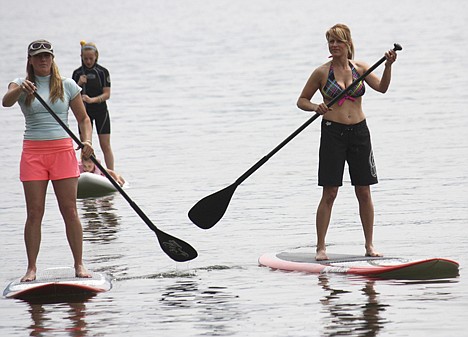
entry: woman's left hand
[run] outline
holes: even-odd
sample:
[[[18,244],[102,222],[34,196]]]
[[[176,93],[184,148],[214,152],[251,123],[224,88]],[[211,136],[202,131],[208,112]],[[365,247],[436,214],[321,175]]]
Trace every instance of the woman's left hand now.
[[[82,98],[83,102],[88,103],[88,104],[92,103],[92,98],[85,94],[81,96],[83,97]]]
[[[385,65],[388,66],[392,65],[396,60],[397,56],[397,55],[396,51],[392,50],[389,50],[389,51],[385,53],[386,58],[386,62]]]
[[[81,143],[85,146],[82,149],[82,154],[85,159],[89,158],[90,156],[94,154],[94,150],[90,141],[84,141]]]

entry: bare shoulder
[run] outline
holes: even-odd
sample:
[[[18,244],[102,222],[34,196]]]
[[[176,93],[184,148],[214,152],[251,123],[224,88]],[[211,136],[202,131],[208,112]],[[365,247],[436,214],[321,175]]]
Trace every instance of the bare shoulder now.
[[[362,74],[368,70],[369,69],[369,65],[366,62],[354,60],[351,60],[351,62],[354,66],[358,72],[358,73]]]
[[[331,61],[321,65],[315,69],[312,73],[310,77],[310,80],[315,81],[317,81],[321,83],[325,77],[326,78],[328,75],[328,74],[330,67]]]
[[[317,74],[324,75],[324,74],[328,75],[329,69],[330,69],[331,61],[329,61],[316,68],[317,69],[313,72],[317,72]]]
[[[301,93],[300,98],[304,98],[310,100],[313,96],[324,84],[328,75],[328,71],[331,63],[330,61],[313,70],[313,71],[303,89]]]

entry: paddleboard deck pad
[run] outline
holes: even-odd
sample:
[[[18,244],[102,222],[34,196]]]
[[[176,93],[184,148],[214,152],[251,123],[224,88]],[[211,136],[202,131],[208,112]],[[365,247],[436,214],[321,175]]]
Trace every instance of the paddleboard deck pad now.
[[[420,280],[448,278],[458,277],[459,273],[459,264],[454,261],[442,258],[433,258],[417,260],[410,260],[401,258],[387,257],[370,257],[353,255],[337,254],[327,254],[330,259],[322,261],[316,261],[314,253],[279,252],[281,253],[267,253],[261,256],[258,261],[260,265],[276,269],[287,271],[295,271],[309,273],[337,273],[350,274],[389,279],[401,279]]]
[[[117,191],[116,187],[111,183],[107,177],[98,174],[87,172],[83,172],[78,179],[78,185],[77,198],[81,199],[91,197],[99,197],[108,195]],[[123,188],[125,188],[127,184],[124,184]]]
[[[95,272],[91,272],[92,278],[79,278],[75,276],[75,269],[68,267],[48,268],[38,272],[34,281],[22,282],[18,278],[7,285],[2,296],[9,298],[22,299],[20,300],[48,303],[56,301],[67,300],[79,297],[92,297],[98,293],[110,290],[112,287],[111,279],[105,274]]]

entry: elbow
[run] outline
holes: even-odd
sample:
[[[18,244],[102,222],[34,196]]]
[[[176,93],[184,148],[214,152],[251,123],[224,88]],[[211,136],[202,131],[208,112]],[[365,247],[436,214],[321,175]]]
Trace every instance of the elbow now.
[[[388,86],[382,86],[380,87],[379,87],[377,91],[383,94],[385,94],[388,90]]]
[[[304,99],[303,97],[299,97],[296,103],[296,105],[299,109],[304,110]]]
[[[380,83],[378,91],[383,94],[387,92],[389,88],[390,84],[390,82],[388,81],[384,81],[386,82]]]

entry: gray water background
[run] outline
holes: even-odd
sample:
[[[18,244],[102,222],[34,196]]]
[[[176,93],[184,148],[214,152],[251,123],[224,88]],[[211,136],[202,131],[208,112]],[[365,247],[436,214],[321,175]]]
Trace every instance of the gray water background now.
[[[120,195],[78,201],[84,229],[84,259],[89,269],[112,274],[114,289],[82,303],[38,305],[0,298],[0,335],[5,336],[383,336],[466,336],[468,288],[464,266],[468,263],[467,228],[468,150],[467,83],[467,2],[462,0],[377,2],[368,0],[323,2],[299,0],[287,1],[191,1],[185,0],[85,1],[28,0],[2,3],[0,14],[0,83],[3,95],[10,80],[24,75],[28,42],[41,37],[53,42],[62,75],[69,76],[80,65],[79,40],[96,41],[100,51],[100,63],[112,72],[112,96],[109,102],[112,120],[112,142],[116,158],[116,168],[131,184],[127,192],[159,228],[194,245],[200,256],[190,263],[176,264],[161,251],[156,238]],[[316,184],[319,121],[311,125],[238,188],[223,220],[207,232],[192,224],[186,214],[195,201],[228,185],[312,116],[294,107],[298,96],[311,71],[328,59],[325,31],[338,21],[350,25],[356,47],[356,58],[373,65],[396,42],[404,46],[394,67],[391,88],[384,96],[368,89],[363,101],[372,137],[380,183],[372,188],[376,211],[375,245],[385,255],[419,258],[436,256],[454,259],[461,264],[460,278],[430,282],[380,281],[337,275],[312,275],[274,271],[257,266],[257,258],[267,251],[314,250],[315,236],[314,215],[322,191]],[[4,285],[25,272],[26,260],[23,241],[24,199],[18,171],[24,121],[19,108],[1,108],[0,148],[3,179],[0,208],[0,282]],[[346,175],[345,183],[338,196],[327,240],[330,252],[364,254],[363,237],[353,190]],[[72,265],[72,261],[53,192],[49,190],[38,268]]]

